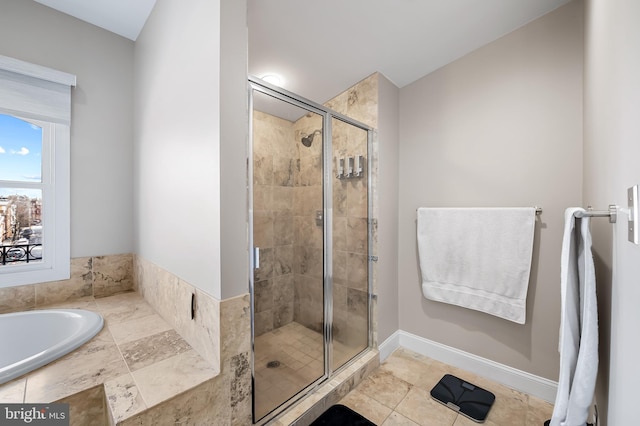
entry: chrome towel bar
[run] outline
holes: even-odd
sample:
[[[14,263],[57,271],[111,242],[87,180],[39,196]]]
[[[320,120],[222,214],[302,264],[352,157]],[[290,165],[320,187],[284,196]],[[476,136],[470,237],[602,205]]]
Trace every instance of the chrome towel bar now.
[[[578,218],[587,217],[609,217],[609,223],[616,223],[617,219],[617,209],[618,209],[617,205],[611,204],[608,210],[593,210],[591,206],[588,207],[586,211],[579,211],[573,214]]]

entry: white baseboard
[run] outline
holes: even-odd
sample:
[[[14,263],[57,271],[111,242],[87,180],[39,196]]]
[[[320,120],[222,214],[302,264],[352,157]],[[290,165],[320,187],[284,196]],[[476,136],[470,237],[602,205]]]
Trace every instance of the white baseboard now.
[[[380,360],[381,363],[385,361],[400,345],[400,335],[401,331],[397,330],[389,337],[385,341],[380,344],[378,348],[379,352]]]
[[[398,330],[379,345],[380,361],[383,362],[397,347],[403,347],[415,352],[484,377],[552,403],[555,399],[558,383],[484,358],[459,350],[404,331]]]

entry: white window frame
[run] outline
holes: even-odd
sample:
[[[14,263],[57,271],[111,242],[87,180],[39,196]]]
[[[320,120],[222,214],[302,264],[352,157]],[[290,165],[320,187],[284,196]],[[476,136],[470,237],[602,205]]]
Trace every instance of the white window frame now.
[[[71,105],[70,88],[76,84],[76,76],[0,55],[0,112],[37,125],[43,128],[42,165],[42,180],[38,183],[7,181],[0,181],[0,186],[30,189],[42,189],[43,253],[43,260],[38,262],[18,263],[0,267],[0,288],[70,279],[70,109]]]

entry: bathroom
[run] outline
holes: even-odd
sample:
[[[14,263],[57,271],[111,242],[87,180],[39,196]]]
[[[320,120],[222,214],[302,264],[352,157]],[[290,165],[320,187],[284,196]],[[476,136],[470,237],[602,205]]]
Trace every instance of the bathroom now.
[[[401,341],[411,334],[553,381],[557,377],[558,281],[562,213],[567,206],[626,206],[626,188],[640,181],[636,163],[639,132],[631,111],[639,110],[638,6],[625,2],[576,1],[400,89],[381,74],[377,74],[379,157],[377,183],[378,228],[377,303],[374,319],[377,343]],[[187,11],[173,2],[159,1],[136,44],[33,2],[9,0],[0,5],[0,54],[75,74],[79,79],[73,94],[71,217],[71,256],[84,278],[65,290],[82,294],[92,285],[94,294],[116,283],[129,290],[137,279],[139,288],[166,317],[188,315],[170,311],[169,305],[187,309],[193,292],[201,308],[216,313],[205,326],[216,337],[210,346],[201,348],[225,372],[224,360],[250,353],[250,335],[246,227],[246,213],[247,67],[246,1],[197,2]],[[419,293],[415,245],[415,208],[425,203],[450,206],[539,205],[545,208],[538,222],[526,325],[517,327],[476,313],[427,302]],[[596,393],[602,424],[623,425],[633,414],[632,387],[640,375],[634,364],[637,290],[632,286],[640,270],[637,248],[626,244],[626,229],[593,222],[600,309],[601,369]],[[8,288],[0,289],[0,307],[33,307],[41,294],[64,296],[60,290]],[[198,330],[179,330],[184,337]],[[233,333],[233,343],[224,339]]]

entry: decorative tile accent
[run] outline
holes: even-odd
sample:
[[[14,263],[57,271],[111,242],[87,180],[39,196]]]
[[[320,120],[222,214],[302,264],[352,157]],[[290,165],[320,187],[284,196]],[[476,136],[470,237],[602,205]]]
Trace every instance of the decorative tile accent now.
[[[121,352],[130,371],[134,371],[187,351],[192,349],[182,338],[172,329],[120,345]]]

